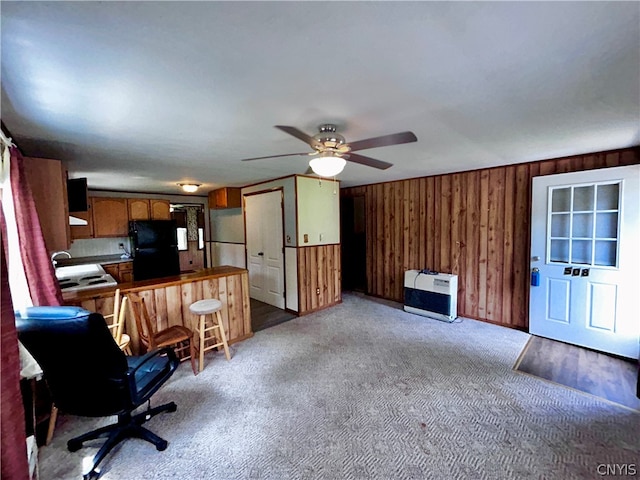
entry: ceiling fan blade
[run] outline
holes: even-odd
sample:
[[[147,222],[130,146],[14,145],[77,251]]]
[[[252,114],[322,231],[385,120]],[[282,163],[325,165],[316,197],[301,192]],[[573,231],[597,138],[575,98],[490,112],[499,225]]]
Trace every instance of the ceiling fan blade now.
[[[322,144],[312,137],[308,135],[294,127],[277,125],[275,127],[303,141],[311,146],[315,148],[320,146],[321,148]]]
[[[349,143],[351,151],[355,151],[373,148],[393,145],[407,143],[416,142],[417,138],[413,132],[406,131],[403,132],[371,138]]]
[[[300,153],[284,154],[267,156],[257,157],[243,159],[240,161],[248,161],[264,159],[273,158],[292,156],[307,156],[310,154],[307,152],[303,152],[305,153]]]
[[[375,159],[365,156],[357,154],[351,153],[349,155],[345,155],[343,158],[348,161],[379,169],[384,170],[390,168],[393,164]]]

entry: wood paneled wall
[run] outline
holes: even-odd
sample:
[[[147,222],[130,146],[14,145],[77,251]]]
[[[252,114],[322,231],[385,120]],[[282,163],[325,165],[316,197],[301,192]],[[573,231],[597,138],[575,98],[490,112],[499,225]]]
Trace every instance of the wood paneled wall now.
[[[332,244],[297,248],[298,282],[299,315],[322,309],[341,302],[341,256],[339,244]]]
[[[527,330],[528,320],[531,178],[536,176],[640,163],[640,147],[479,170],[390,182],[342,189],[342,196],[364,196],[366,203],[367,294],[402,302],[404,270],[428,268],[459,275],[458,315]]]

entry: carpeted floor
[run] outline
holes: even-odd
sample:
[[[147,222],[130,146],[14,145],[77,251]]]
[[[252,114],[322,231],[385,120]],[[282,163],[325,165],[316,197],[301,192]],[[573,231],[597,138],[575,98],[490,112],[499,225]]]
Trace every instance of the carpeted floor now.
[[[640,414],[598,399],[515,371],[511,369],[530,336],[526,333],[471,320],[450,324],[402,312],[400,305],[346,294],[341,305],[269,328],[238,344],[230,363],[220,353],[208,355],[205,370],[195,378],[186,363],[154,397],[154,405],[175,399],[179,411],[154,417],[146,426],[170,442],[167,450],[158,453],[151,444],[138,440],[126,440],[103,464],[103,480],[182,479],[526,479],[574,479],[599,478],[598,465],[638,463]],[[72,454],[65,449],[66,440],[105,421],[62,416],[51,445],[40,450],[40,479],[79,478],[83,456],[93,455],[97,448],[86,448]]]

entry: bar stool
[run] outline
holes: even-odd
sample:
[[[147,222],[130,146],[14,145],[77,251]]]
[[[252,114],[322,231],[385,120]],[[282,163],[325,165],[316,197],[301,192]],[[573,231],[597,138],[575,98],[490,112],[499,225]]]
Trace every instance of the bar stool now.
[[[224,348],[226,359],[230,360],[230,355],[221,315],[220,311],[222,307],[221,301],[216,299],[205,299],[194,302],[189,308],[192,313],[199,316],[198,328],[196,328],[199,338],[199,371],[203,371],[204,356],[204,352],[220,346]],[[211,345],[205,346],[205,341],[213,337],[213,335],[207,337],[207,332],[218,329],[220,341]],[[211,314],[213,325],[207,326],[206,316]]]

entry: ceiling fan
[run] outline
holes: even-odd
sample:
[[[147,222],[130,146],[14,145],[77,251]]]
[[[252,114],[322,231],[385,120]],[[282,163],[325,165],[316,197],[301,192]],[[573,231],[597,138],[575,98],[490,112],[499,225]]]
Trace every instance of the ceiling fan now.
[[[336,132],[336,126],[332,124],[324,124],[319,126],[319,133],[310,136],[294,127],[277,125],[275,127],[303,141],[313,148],[313,152],[307,152],[256,157],[241,160],[248,161],[289,156],[314,156],[309,163],[311,170],[318,175],[326,177],[334,176],[340,173],[348,161],[383,170],[389,168],[393,164],[361,155],[352,152],[373,148],[415,142],[417,138],[414,133],[408,131],[376,137],[348,143],[342,135]]]

